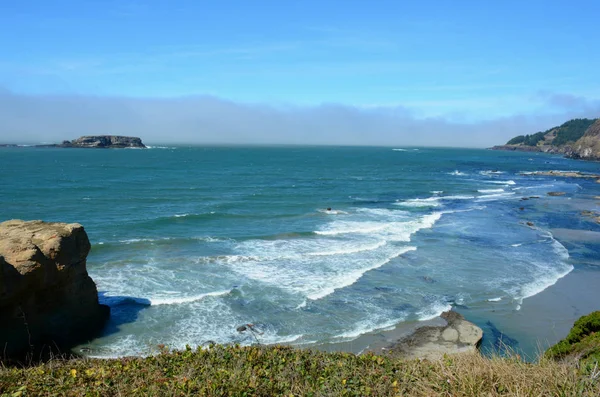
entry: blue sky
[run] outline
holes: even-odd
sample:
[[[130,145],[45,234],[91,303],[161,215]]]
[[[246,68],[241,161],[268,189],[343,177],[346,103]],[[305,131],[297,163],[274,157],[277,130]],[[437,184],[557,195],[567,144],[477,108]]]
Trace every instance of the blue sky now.
[[[67,95],[121,98],[155,99],[208,96],[240,103],[280,107],[336,104],[362,109],[401,109],[417,119],[442,118],[450,122],[472,123],[520,115],[539,117],[570,113],[594,113],[598,105],[600,53],[596,51],[598,40],[597,16],[600,11],[599,1],[290,1],[239,1],[65,0],[41,1],[24,0],[0,2],[0,87],[13,94],[30,96]]]

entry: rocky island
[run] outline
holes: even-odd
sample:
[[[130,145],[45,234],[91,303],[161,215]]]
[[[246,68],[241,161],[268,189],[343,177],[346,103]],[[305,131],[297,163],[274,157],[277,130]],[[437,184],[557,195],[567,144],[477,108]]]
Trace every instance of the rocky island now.
[[[64,352],[71,347],[92,337],[101,329],[109,315],[109,307],[99,304],[96,286],[86,271],[86,259],[91,247],[88,237],[83,227],[79,224],[49,223],[38,221],[11,220],[0,223],[0,348],[4,358],[18,359],[46,357],[49,353]]]
[[[92,136],[83,136],[72,141],[64,140],[61,144],[45,145],[38,145],[44,147],[75,148],[146,148],[139,137],[118,136],[110,135],[96,135]]]
[[[548,130],[529,135],[520,135],[511,139],[504,145],[495,146],[490,149],[494,150],[503,150],[533,152],[539,152],[563,154],[568,158],[600,161],[600,119],[574,119],[568,121],[561,125]]]

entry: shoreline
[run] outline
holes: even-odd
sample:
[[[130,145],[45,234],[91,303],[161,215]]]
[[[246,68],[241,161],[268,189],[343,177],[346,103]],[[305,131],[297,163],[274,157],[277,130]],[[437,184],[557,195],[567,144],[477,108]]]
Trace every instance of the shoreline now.
[[[594,258],[593,251],[586,245],[590,244],[600,246],[600,231],[586,229],[585,219],[599,223],[595,218],[590,219],[589,213],[595,213],[594,209],[600,209],[600,203],[597,195],[592,198],[561,198],[552,207],[565,206],[577,212],[582,223],[572,228],[551,226],[548,230],[561,245],[568,247],[570,263],[573,269],[539,292],[523,299],[518,309],[510,308],[511,301],[488,301],[469,306],[455,305],[451,310],[459,313],[484,331],[483,340],[480,347],[481,354],[494,353],[508,348],[513,349],[530,361],[534,361],[549,347],[566,337],[576,320],[582,316],[597,310],[600,299],[600,260]],[[345,342],[327,343],[316,347],[328,351],[349,351],[355,353],[371,351],[384,351],[416,334],[420,328],[433,327],[443,327],[445,322],[440,316],[428,320],[403,322],[396,324],[392,330],[382,330],[366,333],[351,341]],[[590,179],[597,183],[599,175],[579,172],[549,171],[539,171],[536,175],[550,177]]]

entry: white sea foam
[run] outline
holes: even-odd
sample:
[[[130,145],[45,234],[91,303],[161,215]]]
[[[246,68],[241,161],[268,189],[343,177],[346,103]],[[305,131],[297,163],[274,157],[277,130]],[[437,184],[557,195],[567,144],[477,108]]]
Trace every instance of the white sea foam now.
[[[515,297],[518,303],[517,310],[519,310],[524,299],[538,294],[554,284],[560,279],[570,273],[574,268],[571,264],[567,263],[569,256],[568,250],[559,242],[554,238],[551,232],[546,231],[544,237],[551,240],[551,244],[554,252],[560,257],[559,262],[554,264],[555,266],[551,268],[544,263],[534,263],[539,269],[539,273],[534,281],[522,287]]]
[[[508,198],[513,196],[516,194],[513,192],[503,192],[505,193],[488,194],[482,195],[477,197],[476,201],[478,202],[493,201],[499,200],[504,198]]]
[[[487,299],[487,301],[492,302],[498,302],[502,300],[502,297],[497,297],[495,298],[491,298]]]
[[[440,197],[431,197],[422,199],[418,198],[394,203],[396,205],[408,207],[435,207],[440,206],[439,199],[440,201]]]
[[[307,299],[316,300],[321,299],[331,294],[336,290],[352,285],[357,281],[367,272],[378,268],[388,263],[392,259],[401,255],[407,252],[416,250],[416,247],[406,247],[397,251],[388,257],[367,267],[353,270],[347,273],[338,274],[330,279],[328,285],[321,289],[307,295]]]
[[[504,173],[503,171],[491,170],[487,170],[483,171],[478,172],[482,175],[488,176],[491,175],[503,174]]]
[[[419,321],[424,321],[433,319],[440,316],[443,312],[448,311],[452,309],[452,307],[449,303],[445,302],[436,302],[435,304],[420,311],[416,313],[419,317]]]
[[[131,238],[133,239],[129,239],[119,240],[119,243],[128,244],[130,244],[140,242],[154,242],[162,240],[168,240],[169,238],[158,239],[146,238]]]
[[[242,260],[232,260],[236,257],[228,256],[221,259],[217,257],[217,262],[230,267],[234,271],[249,279],[261,282],[306,299],[317,300],[329,295],[336,290],[352,285],[367,272],[378,268],[402,254],[417,249],[413,247],[399,247],[388,244],[384,234],[380,233],[374,236],[352,235],[343,240],[332,237],[325,237],[316,239],[270,240],[250,240],[239,243],[236,249],[245,253]],[[421,220],[419,225],[412,225],[413,231],[425,226],[426,220]],[[347,228],[347,222],[333,221],[339,227],[341,222]],[[382,224],[382,229],[390,226]],[[305,306],[301,303],[298,308]],[[345,233],[349,232],[346,228]]]
[[[333,236],[345,234],[367,234],[384,231],[389,228],[389,224],[378,222],[353,222],[349,221],[344,223],[344,225],[340,228],[332,230],[327,230],[315,231],[317,235]]]
[[[467,174],[463,172],[461,172],[457,170],[454,171],[447,174],[449,175],[460,176],[466,176]]]
[[[410,236],[421,229],[426,228],[431,228],[437,220],[439,220],[444,212],[435,212],[412,220],[397,220],[365,221],[361,222],[357,221],[339,221],[329,224],[326,230],[315,231],[317,235],[332,236],[355,234],[372,235],[376,235],[389,241],[410,241]]]
[[[305,298],[296,308],[296,309],[300,309],[306,307],[308,302]]]
[[[400,151],[405,152],[409,150],[405,149],[397,148],[395,149],[391,149],[394,151]]]
[[[504,181],[499,181],[493,180],[495,181],[484,181],[482,182],[495,184],[510,185],[515,185],[516,183],[516,182],[512,180]]]
[[[441,205],[441,201],[462,200],[470,200],[475,198],[475,196],[460,195],[442,196],[437,195],[427,198],[421,198],[411,199],[403,201],[399,201],[393,204],[395,205],[407,207],[437,207]]]
[[[511,244],[512,247],[518,247],[522,246],[522,243],[519,243],[515,244]]]
[[[499,193],[504,192],[504,189],[500,188],[498,189],[482,189],[476,190],[480,193]]]
[[[334,249],[329,251],[314,252],[310,252],[306,255],[315,256],[320,256],[341,255],[345,255],[357,253],[365,251],[375,250],[387,244],[387,241],[380,241],[374,244],[355,247],[349,247],[345,249],[337,250]]]
[[[150,302],[150,306],[164,305],[181,304],[195,302],[204,299],[208,297],[216,297],[228,295],[233,290],[225,290],[223,291],[218,291],[201,294],[193,296],[179,297],[161,297],[159,296],[155,297],[147,298]]]
[[[535,189],[548,188],[552,188],[556,186],[552,184],[545,184],[543,185],[525,186],[515,187],[511,189],[514,190],[528,190]]]
[[[209,212],[205,213],[190,213],[176,214],[172,216],[175,218],[183,218],[187,217],[200,216],[210,214],[215,214],[214,210]]]
[[[393,220],[404,219],[411,216],[411,212],[401,210],[380,208],[356,208],[356,213],[360,214],[364,214],[368,216],[383,217],[387,220]]]
[[[453,195],[451,196],[444,196],[440,197],[440,199],[445,200],[470,200],[475,198],[474,196],[466,195]]]
[[[364,334],[376,331],[388,331],[394,329],[397,324],[402,321],[405,317],[384,321],[379,323],[373,321],[367,320],[362,321],[356,324],[353,329],[347,331],[337,335],[333,336],[334,339],[349,340],[355,339],[360,336]]]

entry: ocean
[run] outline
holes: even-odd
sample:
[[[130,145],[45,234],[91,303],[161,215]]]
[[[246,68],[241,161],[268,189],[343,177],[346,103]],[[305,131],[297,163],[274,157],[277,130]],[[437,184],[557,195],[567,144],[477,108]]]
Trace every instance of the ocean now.
[[[520,330],[518,323],[548,318],[556,314],[536,311],[525,320],[521,314],[530,299],[578,270],[599,274],[600,226],[580,212],[599,210],[600,185],[593,180],[532,175],[538,170],[572,170],[600,173],[600,164],[571,160],[553,155],[468,149],[361,147],[197,147],[169,146],[138,150],[109,150],[0,147],[0,220],[17,219],[82,223],[93,245],[86,265],[98,288],[100,302],[111,306],[112,316],[102,336],[80,347],[85,353],[99,358],[153,353],[159,343],[175,348],[213,343],[286,343],[298,346],[325,348],[356,340],[362,335],[387,331],[399,324],[426,321],[453,307],[485,329],[487,345],[492,346],[504,330],[489,319],[502,319],[513,334],[504,336],[531,354],[541,333]],[[252,323],[256,332],[237,332],[237,326]],[[547,192],[565,192],[564,196],[547,196]],[[563,322],[572,323],[572,314],[563,316]]]

